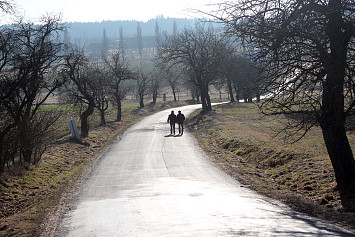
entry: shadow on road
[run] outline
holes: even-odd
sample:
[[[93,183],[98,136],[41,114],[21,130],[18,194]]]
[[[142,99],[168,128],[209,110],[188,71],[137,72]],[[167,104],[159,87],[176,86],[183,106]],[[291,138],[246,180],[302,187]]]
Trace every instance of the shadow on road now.
[[[175,135],[171,134],[167,134],[169,135],[165,135],[164,137],[180,137],[183,135],[179,134]]]
[[[274,213],[270,216],[276,215],[274,216],[283,216],[287,219],[291,219],[299,221],[304,223],[314,228],[313,230],[296,232],[290,229],[290,231],[284,231],[274,230],[275,235],[296,236],[306,236],[304,235],[311,236],[338,236],[347,237],[354,236],[354,233],[351,232],[336,226],[330,225],[326,225],[321,221],[316,218],[308,217],[298,212],[293,210],[288,210],[278,211],[267,209],[262,211],[265,212]],[[262,200],[274,206],[278,206],[275,202],[270,200],[264,199]]]

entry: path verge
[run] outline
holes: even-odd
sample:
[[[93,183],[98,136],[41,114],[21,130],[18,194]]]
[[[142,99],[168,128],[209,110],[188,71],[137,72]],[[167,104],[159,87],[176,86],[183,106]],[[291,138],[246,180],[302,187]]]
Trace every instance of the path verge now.
[[[285,121],[286,117],[281,117],[277,120],[273,117],[263,117],[254,104],[232,103],[215,106],[212,112],[205,114],[196,112],[187,120],[187,127],[198,140],[202,148],[216,164],[223,168],[226,172],[247,186],[262,194],[286,203],[297,210],[335,223],[355,231],[355,214],[343,211],[340,204],[340,198],[336,186],[333,170],[322,139],[320,128],[313,128],[301,142],[293,144],[287,142],[282,135],[275,137],[277,131],[282,128],[281,122]],[[354,151],[355,145],[355,134],[350,130],[347,135]]]
[[[71,140],[69,133],[50,145],[43,156],[41,161],[38,165],[30,167],[30,170],[20,170],[12,169],[8,171],[0,176],[0,201],[1,205],[0,214],[0,236],[51,236],[58,220],[65,207],[65,203],[71,199],[73,191],[80,181],[90,172],[91,168],[99,158],[101,153],[112,141],[120,136],[124,131],[138,120],[155,112],[174,107],[188,105],[184,102],[169,103],[159,104],[155,106],[147,106],[143,109],[126,110],[124,114],[121,122],[110,122],[105,126],[98,126],[90,130],[89,137],[83,139],[83,144],[79,144]],[[62,124],[66,126],[65,120]]]

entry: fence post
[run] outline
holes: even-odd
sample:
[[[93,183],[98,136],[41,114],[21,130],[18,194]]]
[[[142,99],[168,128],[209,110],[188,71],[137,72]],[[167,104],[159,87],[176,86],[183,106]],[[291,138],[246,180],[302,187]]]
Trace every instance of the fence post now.
[[[72,136],[73,138],[80,139],[80,136],[76,125],[75,120],[69,120],[68,122]]]

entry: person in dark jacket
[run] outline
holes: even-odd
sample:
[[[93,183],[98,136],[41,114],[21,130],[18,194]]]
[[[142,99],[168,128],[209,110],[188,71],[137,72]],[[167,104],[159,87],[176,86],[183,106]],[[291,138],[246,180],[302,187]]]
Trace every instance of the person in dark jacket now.
[[[169,134],[174,134],[175,136],[175,123],[177,122],[177,118],[175,114],[174,115],[174,111],[171,111],[171,113],[168,117],[168,118],[167,122],[169,123],[170,121],[170,129],[171,133]]]
[[[184,125],[185,118],[184,114],[181,113],[181,111],[178,111],[177,120],[179,128],[179,134],[183,135]]]

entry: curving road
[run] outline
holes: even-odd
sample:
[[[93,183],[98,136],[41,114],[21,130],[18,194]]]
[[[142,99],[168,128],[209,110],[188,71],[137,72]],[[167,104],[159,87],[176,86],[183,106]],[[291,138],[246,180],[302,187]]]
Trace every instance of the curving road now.
[[[76,201],[72,205],[72,209],[64,215],[55,236],[167,236],[345,236],[355,236],[353,234],[329,224],[293,211],[284,205],[259,195],[252,191],[243,187],[236,181],[215,167],[206,157],[189,133],[177,137],[169,136],[169,126],[166,122],[170,109],[155,114],[144,119],[137,123],[124,133],[121,139],[116,141],[97,164],[86,181],[82,184]],[[186,116],[201,105],[193,105],[179,108]]]

